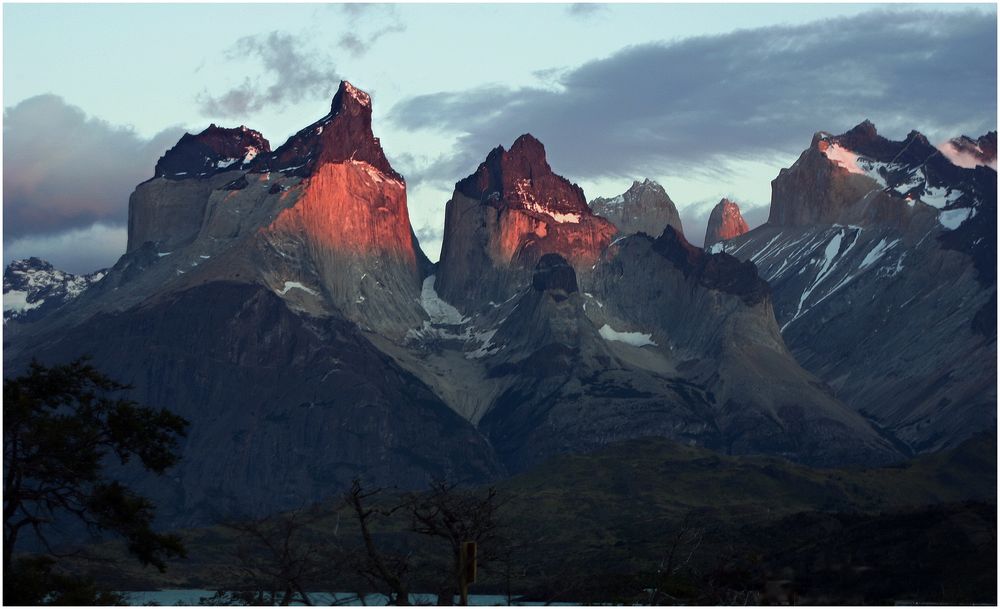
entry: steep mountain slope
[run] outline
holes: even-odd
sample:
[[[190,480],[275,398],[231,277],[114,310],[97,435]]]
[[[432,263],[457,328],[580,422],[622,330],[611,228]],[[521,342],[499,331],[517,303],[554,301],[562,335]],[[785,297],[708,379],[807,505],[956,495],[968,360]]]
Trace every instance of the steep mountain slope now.
[[[749,228],[741,214],[739,206],[734,202],[724,197],[712,210],[708,222],[703,247],[708,248],[720,241],[732,239],[748,232]]]
[[[273,151],[254,130],[210,128],[199,135],[187,135],[157,164],[156,177],[138,186],[130,201],[129,250],[100,281],[41,323],[15,323],[5,332],[5,369],[14,374],[32,356],[51,363],[90,353],[100,370],[135,387],[131,397],[153,406],[170,408],[193,421],[174,484],[149,487],[168,523],[203,521],[237,510],[256,512],[293,507],[331,495],[361,474],[388,486],[419,487],[435,476],[470,482],[493,479],[504,472],[487,441],[418,380],[372,346],[368,332],[398,339],[428,318],[419,301],[426,263],[410,228],[403,179],[390,168],[371,129],[371,98],[344,81],[334,99],[330,113]]]
[[[996,428],[996,171],[982,165],[967,169],[954,164],[917,132],[911,132],[902,143],[881,138],[867,121],[841,136],[819,133],[797,162],[774,179],[769,223],[742,236],[713,247],[754,263],[773,288],[775,313],[787,343],[802,365],[832,385],[840,398],[882,426],[915,452],[951,447],[978,431]]]
[[[509,468],[517,471],[558,453],[590,451],[611,442],[637,437],[660,436],[704,446],[732,454],[767,453],[813,464],[886,462],[896,457],[893,449],[860,418],[830,396],[816,380],[800,369],[785,349],[770,311],[766,286],[750,267],[727,256],[704,256],[669,227],[657,241],[642,235],[623,239],[598,261],[591,292],[580,293],[572,267],[556,253],[541,258],[530,289],[519,295],[490,340],[490,347],[482,357],[490,378],[504,382],[504,387],[479,424]]]
[[[599,197],[590,202],[590,206],[594,213],[609,220],[624,234],[632,234],[640,232],[653,236],[660,235],[667,226],[671,226],[679,232],[683,233],[682,223],[676,207],[661,185],[646,178],[643,182],[635,181],[625,193],[612,198]]]
[[[426,386],[375,349],[353,323],[335,316],[313,317],[294,311],[276,294],[262,286],[219,281],[175,293],[163,299],[122,312],[100,314],[58,337],[49,337],[30,352],[44,361],[66,361],[86,352],[98,368],[134,386],[130,396],[146,404],[169,408],[193,422],[178,465],[166,480],[127,471],[122,475],[136,477],[134,483],[156,501],[161,524],[170,527],[299,507],[324,500],[359,476],[377,485],[420,488],[437,477],[468,483],[494,479],[503,472],[488,444],[474,428],[444,405]]]
[[[107,268],[84,275],[76,275],[55,269],[50,263],[33,257],[28,259],[12,261],[4,270],[3,285],[3,301],[4,323],[12,319],[23,321],[35,321],[76,298],[85,290],[103,278],[107,272]]]
[[[506,300],[530,282],[535,264],[546,253],[560,253],[580,272],[587,272],[617,231],[610,222],[593,214],[587,204],[582,189],[553,172],[546,160],[543,144],[527,133],[516,139],[509,152],[500,146],[491,151],[475,173],[457,183],[453,196],[447,204],[443,246],[437,274],[437,290],[445,300],[467,312],[477,310],[491,302],[498,303]]]

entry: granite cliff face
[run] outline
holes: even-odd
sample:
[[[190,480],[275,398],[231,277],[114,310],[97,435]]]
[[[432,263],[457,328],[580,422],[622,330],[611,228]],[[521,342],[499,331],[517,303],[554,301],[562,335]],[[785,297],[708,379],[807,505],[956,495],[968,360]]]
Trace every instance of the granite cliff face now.
[[[535,264],[547,253],[559,253],[580,273],[586,273],[617,231],[611,223],[591,212],[579,187],[553,172],[546,160],[543,144],[527,133],[518,138],[507,152],[502,146],[494,149],[474,173],[456,184],[455,191],[446,208],[444,239],[437,275],[437,290],[443,298],[465,311],[471,311],[493,302],[503,302],[530,282]]]
[[[345,81],[335,96],[329,114],[299,132],[273,152],[259,133],[243,128],[230,130],[213,127],[195,136],[187,135],[158,162],[156,177],[140,185],[130,199],[128,254],[137,254],[141,248],[154,248],[162,257],[157,272],[141,273],[134,298],[121,301],[124,306],[135,304],[154,291],[182,289],[219,279],[265,285],[296,307],[317,315],[342,314],[366,327],[399,336],[425,318],[417,302],[423,277],[430,266],[413,234],[408,215],[405,184],[401,176],[391,168],[371,127],[371,98]]]
[[[724,197],[713,209],[710,215],[706,230],[704,242],[704,247],[708,248],[718,242],[734,238],[748,232],[749,228],[741,214],[739,206],[734,202]]]
[[[713,248],[753,262],[773,288],[775,313],[786,341],[803,366],[830,384],[842,399],[888,432],[913,453],[955,446],[978,431],[996,428],[996,171],[986,166],[959,167],[916,131],[899,143],[878,136],[873,125],[867,122],[838,137],[820,132],[792,168],[783,170],[774,181],[769,223]]]
[[[612,198],[598,197],[589,204],[594,213],[611,221],[622,234],[633,234],[641,232],[653,236],[660,235],[667,226],[671,226],[677,231],[683,234],[681,219],[674,204],[661,185],[647,178],[643,182],[635,181],[625,193]]]

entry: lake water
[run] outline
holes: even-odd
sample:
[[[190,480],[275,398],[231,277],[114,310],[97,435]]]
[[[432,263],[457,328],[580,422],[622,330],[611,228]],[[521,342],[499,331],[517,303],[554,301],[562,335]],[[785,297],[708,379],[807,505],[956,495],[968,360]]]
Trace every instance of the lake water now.
[[[200,599],[214,596],[214,590],[183,589],[167,589],[154,591],[127,592],[129,605],[137,606],[156,604],[162,606],[185,606],[198,605]],[[355,594],[341,593],[318,593],[310,593],[310,600],[316,605],[337,605],[361,606],[362,604]],[[507,597],[502,595],[470,595],[469,600],[470,605],[483,606],[507,606]],[[437,598],[434,594],[410,594],[412,605],[435,605]],[[385,605],[387,600],[384,595],[372,594],[365,597],[366,604],[370,606]],[[515,597],[512,601],[512,605],[525,606],[537,606],[543,603],[518,603]]]

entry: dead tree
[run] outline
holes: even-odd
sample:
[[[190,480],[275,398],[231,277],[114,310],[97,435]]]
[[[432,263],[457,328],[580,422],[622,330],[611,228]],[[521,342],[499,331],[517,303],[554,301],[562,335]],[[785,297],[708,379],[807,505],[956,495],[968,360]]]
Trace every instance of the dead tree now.
[[[651,605],[659,604],[664,600],[675,603],[680,601],[663,590],[669,587],[672,579],[689,566],[701,545],[704,533],[701,528],[694,526],[692,515],[688,513],[678,527],[666,547],[658,566],[653,587],[651,588],[649,601]]]
[[[344,502],[352,511],[358,523],[365,549],[365,557],[355,566],[358,573],[377,589],[388,589],[389,604],[402,605],[409,605],[409,590],[406,578],[410,569],[409,556],[386,553],[378,548],[373,537],[371,528],[374,517],[388,517],[405,506],[400,504],[386,508],[371,507],[367,505],[382,489],[365,491],[359,479],[354,479],[350,490],[344,495]]]
[[[416,533],[440,539],[449,544],[451,559],[451,577],[455,587],[448,592],[458,591],[461,605],[468,604],[468,582],[462,551],[464,542],[474,542],[479,550],[478,561],[482,564],[498,558],[500,554],[501,540],[499,514],[501,503],[496,488],[490,487],[484,497],[470,491],[459,491],[451,484],[437,480],[426,493],[411,494],[407,504],[411,519],[411,530]],[[451,604],[448,596],[446,604]]]
[[[263,518],[235,521],[225,524],[227,528],[237,532],[239,537],[234,568],[238,575],[238,587],[244,588],[242,596],[248,604],[272,605],[277,604],[285,606],[295,603],[313,605],[306,588],[310,583],[321,577],[327,564],[327,548],[323,547],[309,531],[309,526],[320,517],[316,511],[299,510]]]

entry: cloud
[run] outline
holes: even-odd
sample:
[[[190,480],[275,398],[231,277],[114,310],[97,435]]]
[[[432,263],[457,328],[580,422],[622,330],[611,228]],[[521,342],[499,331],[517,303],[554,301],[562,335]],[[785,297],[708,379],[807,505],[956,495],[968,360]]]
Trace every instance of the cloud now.
[[[88,227],[73,229],[50,235],[30,236],[15,239],[4,245],[3,263],[5,267],[13,260],[36,256],[52,263],[55,268],[77,274],[86,273],[111,266],[125,251],[127,239],[127,230],[124,226],[96,223]]]
[[[588,19],[597,15],[607,10],[607,5],[595,3],[574,3],[566,6],[566,11],[570,16],[584,19]]]
[[[868,117],[884,131],[903,135],[913,127],[934,134],[980,133],[996,126],[996,16],[979,10],[946,13],[898,9],[790,26],[776,26],[628,47],[610,56],[555,74],[554,86],[519,88],[493,86],[418,96],[402,101],[391,110],[390,119],[401,129],[446,131],[456,135],[455,152],[417,171],[417,179],[454,180],[471,172],[493,146],[510,143],[521,133],[530,132],[546,143],[552,164],[574,179],[601,176],[656,175],[716,171],[730,161],[761,160],[774,155],[786,156],[807,146],[813,131],[843,131]]]
[[[995,157],[991,160],[984,159],[980,150],[977,150],[978,154],[966,149],[962,149],[958,147],[951,141],[946,141],[937,147],[947,159],[957,166],[970,169],[982,165],[988,166],[997,169],[997,161]]]
[[[328,58],[305,49],[299,39],[289,34],[273,31],[267,34],[242,37],[227,51],[226,56],[231,60],[246,58],[259,62],[264,76],[252,79],[248,77],[239,85],[218,95],[210,95],[206,90],[196,97],[203,115],[217,117],[242,116],[270,107],[281,107],[289,103],[296,103],[304,99],[330,97],[335,92],[340,80],[337,72]]]
[[[3,140],[3,232],[5,245],[15,240],[45,237],[98,224],[103,226],[122,225],[127,221],[128,198],[135,185],[152,176],[156,160],[184,133],[180,128],[167,129],[148,140],[137,135],[131,128],[113,125],[97,118],[89,117],[79,108],[54,95],[41,95],[4,109]],[[44,257],[45,251],[27,252]]]
[[[338,46],[349,53],[354,57],[360,57],[368,53],[371,49],[380,39],[389,34],[402,32],[406,30],[406,26],[399,17],[394,6],[390,5],[378,4],[351,3],[340,5],[342,9],[347,16],[351,31],[343,34],[338,41]],[[384,26],[373,29],[366,27],[371,22],[376,23],[388,23]],[[376,11],[382,13],[377,16],[373,16]]]

